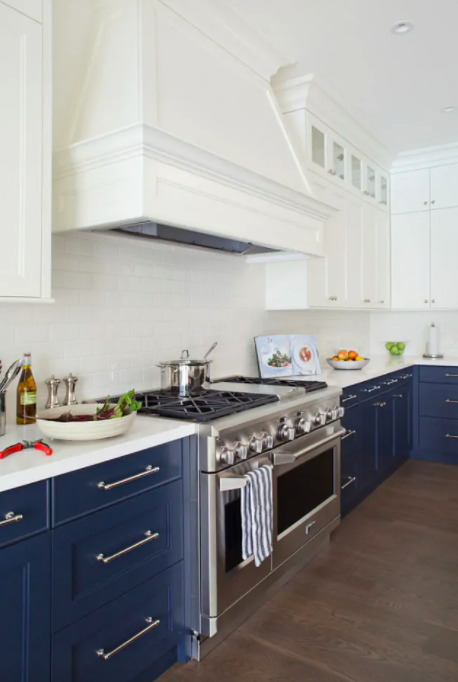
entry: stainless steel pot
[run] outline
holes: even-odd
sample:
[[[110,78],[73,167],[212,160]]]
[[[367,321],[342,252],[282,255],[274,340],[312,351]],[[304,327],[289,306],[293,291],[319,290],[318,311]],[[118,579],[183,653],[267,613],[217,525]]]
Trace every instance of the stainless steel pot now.
[[[204,383],[209,377],[209,366],[211,361],[206,359],[191,359],[187,350],[182,350],[181,359],[158,363],[161,370],[161,386],[162,390],[178,394],[180,396],[188,396],[193,392],[201,389]]]

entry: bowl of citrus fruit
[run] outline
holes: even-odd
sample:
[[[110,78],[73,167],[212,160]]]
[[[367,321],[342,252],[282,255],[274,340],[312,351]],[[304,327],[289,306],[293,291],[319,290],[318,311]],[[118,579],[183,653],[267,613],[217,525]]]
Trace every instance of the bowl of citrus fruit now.
[[[394,356],[398,356],[403,355],[404,351],[406,347],[406,343],[404,342],[386,342],[385,346],[389,353]]]
[[[331,358],[327,359],[328,364],[335,369],[340,370],[359,370],[365,367],[371,359],[362,357],[357,351],[353,350],[348,351],[344,350],[341,350]]]

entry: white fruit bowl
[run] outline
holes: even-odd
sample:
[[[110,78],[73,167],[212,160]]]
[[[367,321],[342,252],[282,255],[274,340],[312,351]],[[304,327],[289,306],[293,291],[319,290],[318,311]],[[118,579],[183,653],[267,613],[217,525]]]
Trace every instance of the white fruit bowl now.
[[[331,359],[327,359],[328,364],[333,368],[337,370],[345,370],[349,371],[354,370],[360,370],[364,368],[371,360],[367,358],[361,361],[334,361]]]
[[[82,404],[84,405],[67,406],[44,410],[38,412],[36,423],[41,431],[47,438],[59,440],[78,441],[98,440],[113,437],[124,434],[131,428],[136,416],[136,411],[120,418],[96,421],[78,422],[58,422],[50,421],[46,418],[52,417],[54,418],[70,411],[74,414],[95,414],[97,410],[101,408],[102,404]]]

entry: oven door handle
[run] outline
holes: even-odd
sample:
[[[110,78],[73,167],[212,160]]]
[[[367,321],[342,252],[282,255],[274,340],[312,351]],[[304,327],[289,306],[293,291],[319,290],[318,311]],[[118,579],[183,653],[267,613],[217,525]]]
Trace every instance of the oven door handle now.
[[[219,476],[219,488],[220,492],[226,492],[241,489],[246,487],[249,480],[247,476],[243,475],[233,475],[229,476]]]
[[[341,429],[341,430],[323,439],[319,442],[302,449],[295,453],[275,452],[273,454],[273,462],[274,466],[278,466],[292,463],[301,457],[338,438],[342,437],[346,433],[346,429]]]

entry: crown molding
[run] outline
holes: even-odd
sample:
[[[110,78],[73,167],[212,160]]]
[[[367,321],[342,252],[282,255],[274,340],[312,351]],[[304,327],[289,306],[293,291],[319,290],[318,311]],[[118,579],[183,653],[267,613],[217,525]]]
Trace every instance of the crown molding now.
[[[403,172],[413,170],[417,170],[454,163],[458,163],[458,142],[424,148],[400,153],[394,162],[391,171],[393,173]]]
[[[385,170],[389,170],[396,156],[392,151],[387,148],[374,136],[360,124],[348,110],[345,103],[320,79],[313,73],[305,76],[281,82],[275,82],[273,87],[283,113],[290,113],[295,111],[306,110],[321,120],[360,151],[374,160]]]
[[[85,171],[104,168],[112,164],[131,159],[142,157],[161,162],[210,180],[217,180],[220,184],[252,195],[319,220],[325,220],[335,213],[335,209],[308,194],[290,188],[226,159],[178,138],[160,129],[142,124],[135,124],[128,127],[78,143],[54,152],[53,163],[55,181],[71,177]]]

